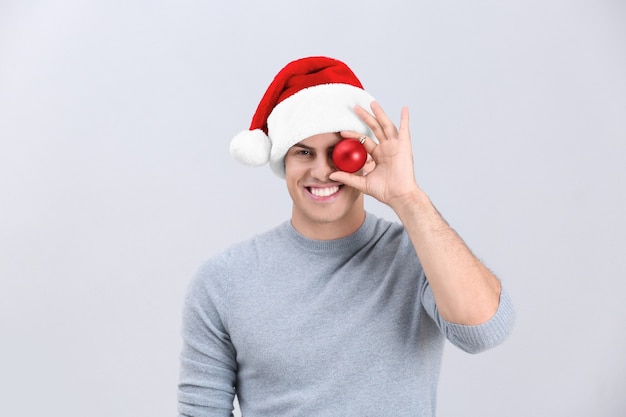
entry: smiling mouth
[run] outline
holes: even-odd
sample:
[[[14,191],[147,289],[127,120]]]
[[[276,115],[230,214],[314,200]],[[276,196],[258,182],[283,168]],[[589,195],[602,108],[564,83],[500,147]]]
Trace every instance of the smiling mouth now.
[[[340,188],[340,186],[333,186],[329,187],[322,187],[324,188],[316,187],[306,187],[307,189],[313,196],[318,197],[328,197],[338,192]]]

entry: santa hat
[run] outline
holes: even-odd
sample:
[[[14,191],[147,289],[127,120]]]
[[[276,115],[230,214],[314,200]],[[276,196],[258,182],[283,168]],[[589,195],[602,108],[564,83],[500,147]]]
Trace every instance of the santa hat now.
[[[249,166],[260,166],[269,162],[272,171],[281,178],[285,177],[284,157],[291,146],[313,135],[351,130],[373,137],[371,130],[353,111],[356,104],[368,110],[374,98],[364,90],[361,83],[349,67],[344,63],[335,59],[319,56],[299,59],[287,64],[275,77],[262,98],[254,115],[249,130],[242,131],[233,138],[230,145],[231,155],[240,162]]]

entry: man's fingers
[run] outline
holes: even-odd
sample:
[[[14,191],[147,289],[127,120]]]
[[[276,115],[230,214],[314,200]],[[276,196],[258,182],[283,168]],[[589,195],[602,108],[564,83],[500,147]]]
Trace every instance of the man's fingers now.
[[[372,138],[355,131],[341,131],[340,133],[343,138],[352,138],[357,140],[362,143],[369,155],[375,150],[377,145],[376,141]]]
[[[379,142],[383,141],[387,139],[384,130],[379,122],[376,117],[373,116],[370,112],[366,110],[362,107],[358,105],[355,108],[355,113],[371,128]]]
[[[401,115],[399,129],[399,133],[402,138],[410,138],[409,117],[409,110],[407,106],[404,106],[401,111]]]
[[[373,115],[362,107],[360,106],[355,106],[355,113],[371,128],[379,142],[394,138],[410,138],[409,125],[409,114],[408,107],[403,107],[401,111],[401,117],[398,129],[396,126],[383,110],[381,106],[375,100],[370,105]],[[374,150],[367,149],[370,153]]]
[[[333,181],[339,182],[343,184],[353,188],[361,192],[365,192],[366,188],[366,178],[360,175],[354,174],[349,173],[341,171],[335,171],[328,176]]]
[[[366,136],[363,136],[365,139],[362,143],[366,150],[368,154],[372,154],[376,148],[377,146],[373,139]]]
[[[385,137],[389,139],[398,137],[398,131],[395,125],[389,118],[378,103],[375,101],[371,103],[371,108],[373,112],[378,124],[382,127],[383,132],[385,133]]]

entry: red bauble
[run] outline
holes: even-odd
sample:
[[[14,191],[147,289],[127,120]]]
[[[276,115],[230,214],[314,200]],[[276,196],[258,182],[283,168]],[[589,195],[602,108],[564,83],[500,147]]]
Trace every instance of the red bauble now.
[[[351,173],[358,171],[363,167],[367,159],[367,152],[362,144],[358,140],[354,139],[346,138],[337,143],[334,148],[332,154],[332,159],[335,165],[339,170]]]

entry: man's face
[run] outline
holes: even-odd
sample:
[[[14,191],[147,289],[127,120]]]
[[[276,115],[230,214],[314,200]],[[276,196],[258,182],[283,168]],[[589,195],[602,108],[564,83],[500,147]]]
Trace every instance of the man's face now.
[[[331,156],[333,148],[342,138],[338,133],[327,133],[312,136],[303,140],[290,148],[285,157],[285,177],[288,190],[293,202],[292,219],[293,226],[302,234],[313,239],[333,239],[346,236],[354,232],[362,223],[365,217],[362,194],[355,189],[333,181],[328,178],[331,173],[337,170],[333,164]]]

